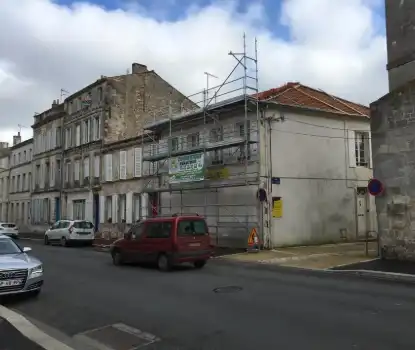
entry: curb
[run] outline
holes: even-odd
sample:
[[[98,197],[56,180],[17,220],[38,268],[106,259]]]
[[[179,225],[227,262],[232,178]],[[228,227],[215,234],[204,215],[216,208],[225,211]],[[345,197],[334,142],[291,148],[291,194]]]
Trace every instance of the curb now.
[[[407,284],[415,284],[415,275],[400,273],[389,272],[370,270],[329,270],[336,274],[340,274],[361,277],[368,278],[376,280],[380,280],[400,283]]]
[[[11,310],[1,305],[0,306],[0,317],[6,321],[16,329],[24,336],[33,342],[42,347],[46,350],[74,350],[74,349],[43,332],[24,317],[18,313]]]

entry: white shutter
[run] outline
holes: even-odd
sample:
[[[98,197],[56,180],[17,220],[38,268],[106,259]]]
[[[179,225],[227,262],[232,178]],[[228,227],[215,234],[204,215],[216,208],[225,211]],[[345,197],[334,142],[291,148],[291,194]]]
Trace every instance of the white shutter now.
[[[348,144],[349,162],[349,166],[354,168],[355,166],[356,168],[356,164],[355,145],[355,132],[352,130],[348,130]]]
[[[120,151],[119,160],[119,177],[122,181],[123,180],[127,179],[127,152],[125,151]]]
[[[126,223],[128,224],[132,223],[133,205],[133,192],[128,192],[126,195]]]
[[[94,176],[96,177],[100,177],[100,157],[99,155],[95,155],[94,160]]]
[[[144,219],[148,217],[148,193],[142,193],[141,196],[141,217]]]
[[[105,196],[100,196],[99,201],[100,199],[99,208],[99,222],[101,223],[105,223]]]
[[[91,222],[92,223],[94,223],[93,212],[93,196],[92,192],[89,192],[88,198],[85,202],[85,219]]]
[[[90,166],[89,157],[85,158],[84,159],[84,178],[89,178],[89,174]]]
[[[134,151],[134,165],[135,163],[134,172],[134,176],[137,177],[141,177],[142,175],[142,148],[135,148]]]
[[[57,133],[55,126],[52,130],[51,148],[52,149],[54,149],[56,146],[56,131]]]
[[[78,159],[76,162],[75,160],[74,169],[74,181],[79,181],[80,179],[80,162]]]
[[[116,194],[112,196],[112,223],[117,223],[118,217],[118,195]]]
[[[372,140],[371,133],[369,130],[368,135],[368,139],[369,137],[368,143],[369,153],[368,151],[369,161],[369,167],[372,168],[373,168],[373,163],[372,146]]]
[[[51,162],[50,171],[50,186],[54,186],[55,180],[55,165],[53,161]]]
[[[75,135],[76,139],[75,138],[76,146],[79,146],[81,143],[81,125],[77,125],[76,128],[75,133],[76,131]]]
[[[106,154],[105,157],[105,164],[106,170],[105,177],[106,181],[112,181],[112,176],[113,172],[112,167],[112,154]]]

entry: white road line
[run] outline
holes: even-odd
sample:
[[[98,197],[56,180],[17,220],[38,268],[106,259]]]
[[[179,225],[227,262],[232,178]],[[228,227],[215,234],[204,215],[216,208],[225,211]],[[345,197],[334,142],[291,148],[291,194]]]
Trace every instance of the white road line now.
[[[54,338],[43,332],[24,317],[18,313],[0,305],[0,317],[4,318],[7,321],[23,335],[32,341],[41,346],[46,350],[74,350],[74,349],[59,341]]]

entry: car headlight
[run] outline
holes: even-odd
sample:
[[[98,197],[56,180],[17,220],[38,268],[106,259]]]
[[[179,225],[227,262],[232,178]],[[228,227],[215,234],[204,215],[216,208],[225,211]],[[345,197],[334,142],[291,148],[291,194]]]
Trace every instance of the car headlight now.
[[[30,269],[29,272],[29,278],[34,278],[39,277],[43,275],[43,266],[41,265],[39,265],[35,267]]]

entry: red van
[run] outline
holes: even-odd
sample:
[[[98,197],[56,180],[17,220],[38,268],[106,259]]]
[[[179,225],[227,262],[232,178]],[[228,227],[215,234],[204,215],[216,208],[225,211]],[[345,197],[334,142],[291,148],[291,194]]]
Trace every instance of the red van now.
[[[124,263],[156,263],[159,269],[163,271],[169,271],[174,265],[182,263],[193,263],[196,268],[202,268],[210,257],[212,252],[207,224],[204,218],[196,214],[188,215],[177,215],[169,217],[158,217],[147,219],[133,225],[127,234],[123,238],[116,241],[111,245],[111,254],[114,265],[120,265]]]

